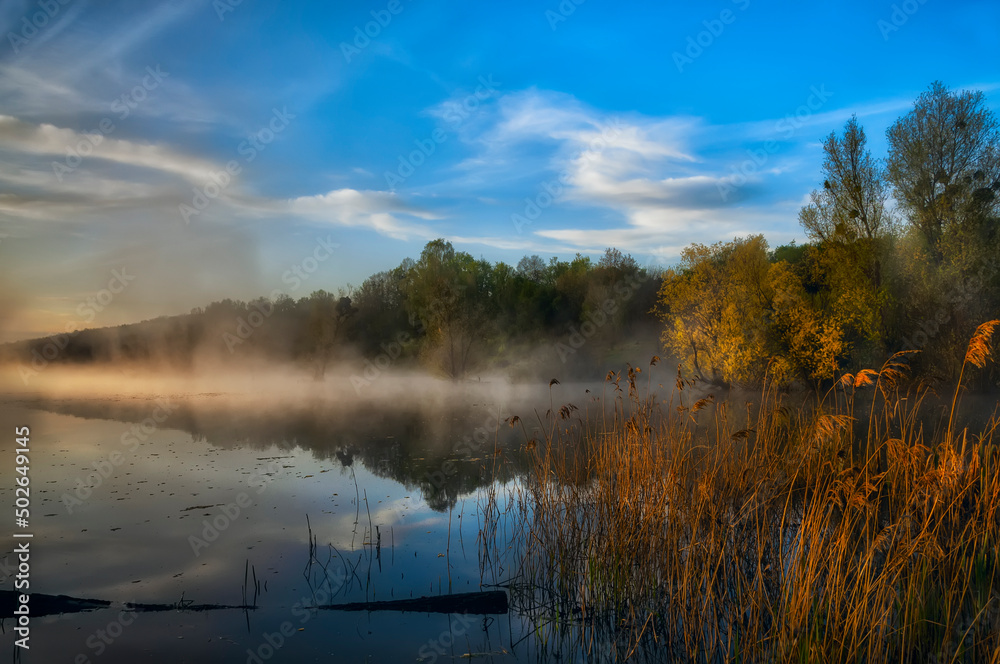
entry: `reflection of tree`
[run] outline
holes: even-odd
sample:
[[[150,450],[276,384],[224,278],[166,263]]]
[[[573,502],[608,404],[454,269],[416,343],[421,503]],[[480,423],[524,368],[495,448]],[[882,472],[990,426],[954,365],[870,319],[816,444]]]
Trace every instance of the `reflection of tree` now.
[[[159,427],[185,430],[193,436],[221,448],[248,447],[261,450],[276,446],[281,450],[306,449],[317,459],[335,461],[345,468],[351,467],[356,460],[375,476],[394,480],[410,490],[419,489],[432,510],[444,511],[455,505],[458,498],[488,484],[493,480],[491,460],[487,461],[486,455],[493,452],[494,430],[489,430],[488,443],[481,446],[472,441],[475,429],[486,421],[485,414],[466,407],[460,410],[395,409],[391,411],[376,407],[337,407],[327,403],[291,408],[260,408],[258,404],[241,404],[235,401],[201,397],[180,403]],[[146,401],[32,401],[26,405],[43,410],[85,418],[140,422],[149,416],[152,402]],[[497,479],[508,480],[523,469],[523,460],[516,451],[522,441],[504,424],[498,431],[498,445],[506,454]]]
[[[348,450],[336,450],[335,454],[337,458],[340,462],[343,467],[347,468],[352,466],[354,461],[352,452]]]

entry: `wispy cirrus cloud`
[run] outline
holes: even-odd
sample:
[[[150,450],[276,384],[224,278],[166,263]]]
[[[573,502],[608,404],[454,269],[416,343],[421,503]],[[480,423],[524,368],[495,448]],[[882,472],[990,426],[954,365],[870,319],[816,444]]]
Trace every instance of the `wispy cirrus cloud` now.
[[[430,239],[434,237],[433,231],[424,225],[414,223],[404,218],[432,220],[441,218],[431,212],[405,203],[391,192],[347,189],[338,189],[324,194],[299,197],[286,202],[290,213],[322,222],[352,227],[366,227],[388,237],[403,240],[408,240],[415,237],[419,239]]]
[[[798,235],[797,213],[807,193],[816,186],[821,160],[821,139],[831,131],[839,131],[852,113],[871,124],[869,135],[878,138],[889,124],[912,106],[912,97],[902,96],[839,109],[832,102],[836,94],[824,86],[811,86],[803,91],[802,103],[771,119],[717,125],[697,116],[646,116],[635,113],[617,113],[590,108],[571,95],[534,89],[508,93],[499,100],[487,126],[461,136],[473,152],[458,167],[478,173],[492,168],[513,193],[511,215],[520,214],[522,222],[534,203],[536,218],[525,228],[532,239],[494,235],[462,236],[462,240],[505,250],[553,242],[589,254],[609,246],[670,257],[692,242],[710,242],[763,231],[774,241],[787,241]],[[740,187],[731,187],[737,173]]]
[[[531,89],[510,94],[500,99],[491,126],[475,136],[465,137],[474,152],[461,166],[478,171],[483,163],[504,164],[511,177],[511,189],[528,196],[525,215],[534,200],[541,213],[527,228],[531,240],[498,236],[461,237],[468,241],[504,249],[555,242],[572,250],[593,253],[611,245],[638,253],[674,256],[691,241],[716,241],[744,231],[753,232],[788,224],[788,204],[779,197],[763,195],[758,183],[777,174],[793,153],[779,155],[735,196],[725,199],[718,193],[728,177],[727,166],[741,157],[739,150],[761,133],[758,127],[713,125],[702,118],[688,116],[652,117],[632,113],[618,114],[590,108],[569,95]],[[533,154],[528,167],[517,167],[534,172],[534,180],[514,179],[516,154]],[[519,214],[525,204],[517,200],[510,214]],[[587,210],[591,211],[584,219],[579,212]]]
[[[143,143],[106,136],[100,133],[84,133],[46,123],[34,124],[22,121],[12,116],[0,115],[0,148],[18,151],[23,153],[56,157],[55,163],[62,163],[66,170],[74,170],[82,162],[88,160],[106,160],[122,164],[174,174],[194,182],[204,181],[213,171],[213,164],[205,159],[184,154],[164,145]],[[51,174],[54,179],[62,181],[64,171],[53,167]],[[73,157],[73,161],[65,161],[68,154]]]
[[[11,155],[10,163],[0,164],[0,180],[8,190],[0,196],[0,214],[31,220],[83,218],[113,210],[176,210],[179,204],[191,205],[192,185],[199,188],[225,169],[225,165],[204,157],[190,155],[164,144],[149,144],[83,133],[45,123],[35,124],[9,116],[0,116],[0,153]],[[246,190],[235,178],[233,184],[220,188],[205,218],[218,220],[259,219],[263,217],[295,218],[316,223],[365,228],[396,239],[429,239],[434,233],[416,220],[430,221],[441,217],[431,211],[405,202],[391,192],[345,188],[287,199],[263,196]],[[88,148],[87,156],[74,162],[70,172],[54,172],[52,163],[62,166],[67,150],[75,150],[82,145]],[[102,167],[110,162],[115,168]]]

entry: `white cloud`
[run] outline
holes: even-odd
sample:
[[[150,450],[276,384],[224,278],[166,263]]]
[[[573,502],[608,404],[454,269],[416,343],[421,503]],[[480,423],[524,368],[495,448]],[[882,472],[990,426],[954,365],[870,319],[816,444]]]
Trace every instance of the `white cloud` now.
[[[790,239],[797,228],[796,209],[782,202],[787,195],[775,181],[778,176],[793,170],[801,158],[802,144],[785,144],[768,154],[765,163],[756,164],[743,183],[724,192],[735,170],[748,159],[746,150],[758,140],[782,138],[775,135],[778,120],[737,125],[711,125],[695,117],[649,117],[632,113],[619,115],[589,108],[570,95],[534,90],[505,94],[496,106],[491,125],[477,135],[461,137],[477,149],[461,166],[478,174],[485,165],[511,181],[519,170],[532,171],[537,180],[511,198],[535,197],[554,190],[552,182],[561,181],[560,190],[528,228],[528,236],[460,238],[503,249],[530,248],[555,241],[571,250],[591,253],[612,245],[633,252],[671,256],[691,242],[714,242],[738,235],[766,231],[774,240]],[[804,132],[839,122],[843,112],[830,112],[805,117],[798,129]],[[605,218],[604,228],[582,227],[566,219],[573,208],[587,210],[588,219]],[[894,102],[869,109],[878,113],[897,106]],[[511,213],[521,213],[525,205],[517,203]],[[518,188],[526,186],[524,177],[515,181]]]
[[[404,203],[392,192],[347,189],[337,189],[324,194],[296,198],[288,201],[288,208],[291,213],[312,219],[346,226],[367,227],[389,237],[404,240],[414,237],[429,239],[435,234],[424,226],[400,219],[400,215],[428,220],[439,218],[427,211]]]
[[[146,211],[176,211],[181,203],[192,207],[192,187],[201,188],[226,167],[222,164],[181,153],[168,146],[90,135],[44,123],[38,125],[0,114],[0,151],[14,156],[0,165],[0,180],[9,191],[0,196],[0,214],[30,220],[94,219],[94,215],[116,208]],[[435,233],[415,220],[433,220],[439,217],[422,208],[407,204],[392,192],[343,189],[291,199],[279,199],[253,195],[234,181],[214,197],[199,221],[292,216],[314,222],[366,228],[386,236],[402,240],[435,237]],[[57,177],[50,165],[54,162],[65,164],[66,150],[96,145],[77,167]],[[99,161],[117,163],[112,175],[97,167]]]
[[[203,184],[218,168],[207,160],[182,154],[166,146],[148,143],[139,143],[101,134],[99,130],[95,133],[84,133],[46,123],[35,125],[7,115],[0,115],[0,147],[29,154],[52,156],[54,161],[71,170],[88,160],[105,160],[174,174],[194,183]],[[52,169],[53,181],[57,181],[56,169]]]
[[[481,236],[449,235],[444,238],[456,245],[480,245],[507,251],[518,251],[528,253],[548,254],[573,253],[582,251],[579,245],[569,244],[556,244],[551,241],[534,236]]]

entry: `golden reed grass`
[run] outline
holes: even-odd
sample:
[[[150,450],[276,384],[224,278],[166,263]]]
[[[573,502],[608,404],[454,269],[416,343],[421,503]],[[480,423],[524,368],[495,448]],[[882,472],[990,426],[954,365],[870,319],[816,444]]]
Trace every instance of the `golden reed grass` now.
[[[532,622],[541,658],[574,651],[591,660],[790,662],[1000,662],[1000,455],[994,436],[998,423],[995,411],[981,431],[952,431],[957,395],[946,428],[929,432],[920,415],[928,390],[905,381],[906,356],[900,353],[882,367],[841,378],[817,406],[788,409],[777,389],[766,385],[758,402],[734,413],[731,404],[692,396],[697,386],[678,375],[675,391],[666,403],[638,395],[636,369],[608,377],[613,399],[595,400],[584,412],[568,407],[538,417],[538,434],[529,441],[532,471],[504,497],[494,488],[486,492],[480,541],[483,564],[508,583],[515,606]],[[977,329],[965,361],[981,368],[990,354],[989,341],[997,320]]]

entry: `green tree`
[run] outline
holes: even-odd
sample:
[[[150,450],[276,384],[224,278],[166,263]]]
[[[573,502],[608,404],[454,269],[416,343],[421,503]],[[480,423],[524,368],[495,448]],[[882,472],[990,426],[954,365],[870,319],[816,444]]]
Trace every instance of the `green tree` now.
[[[418,320],[425,332],[423,354],[428,363],[455,379],[464,376],[474,362],[474,351],[485,348],[492,340],[491,305],[493,300],[491,291],[492,267],[487,261],[477,261],[467,253],[455,251],[451,243],[440,239],[427,243],[420,257],[408,272],[404,288],[407,308],[411,316]]]
[[[919,231],[935,261],[940,264],[945,258],[947,237],[953,232],[976,231],[989,220],[997,217],[1000,203],[1000,148],[996,119],[985,103],[982,91],[951,92],[940,82],[934,82],[916,101],[912,110],[893,124],[887,131],[889,150],[887,173],[897,201],[907,213],[909,222]]]
[[[546,263],[537,255],[523,257],[519,262],[517,266],[517,273],[530,280],[535,282],[540,283],[545,279],[546,273]]]
[[[307,322],[307,333],[315,365],[315,376],[318,380],[323,377],[330,361],[334,356],[337,345],[342,339],[344,322],[358,311],[352,306],[351,299],[344,294],[335,295],[323,290],[311,293],[308,299],[309,315]]]
[[[909,231],[901,248],[899,290],[901,317],[896,343],[906,345],[934,319],[926,344],[922,344],[920,359],[924,372],[956,377],[966,341],[980,322],[993,318],[1000,303],[1000,283],[995,262],[1000,250],[1000,133],[995,115],[988,109],[982,91],[951,91],[938,81],[918,97],[911,111],[894,123],[887,132],[889,146],[888,173],[896,199],[905,213]]]
[[[846,333],[851,344],[859,354],[859,361],[870,362],[884,351],[891,299],[883,283],[885,262],[895,236],[895,224],[887,205],[888,187],[882,166],[866,148],[867,138],[855,116],[845,124],[842,136],[832,132],[824,142],[823,188],[812,192],[811,202],[800,211],[799,220],[814,247],[814,257],[821,272],[818,279],[825,291],[819,302],[826,316],[836,320],[837,327]]]
[[[404,285],[408,271],[412,265],[412,260],[396,268],[371,275],[352,293],[352,302],[359,309],[353,324],[356,331],[356,341],[366,353],[378,354],[383,343],[398,342],[402,333],[412,337],[415,331],[409,323],[405,303]]]

